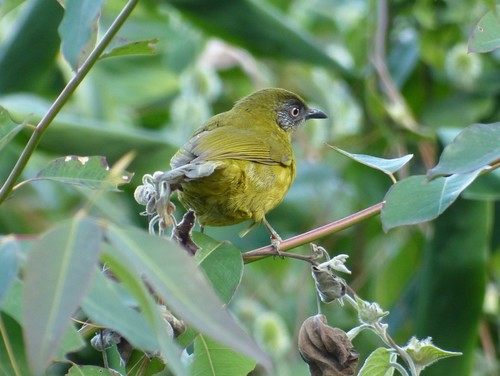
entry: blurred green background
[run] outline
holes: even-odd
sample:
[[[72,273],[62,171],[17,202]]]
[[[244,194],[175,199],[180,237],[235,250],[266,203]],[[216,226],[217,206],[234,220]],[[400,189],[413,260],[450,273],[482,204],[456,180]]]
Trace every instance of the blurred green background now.
[[[169,169],[169,158],[209,116],[230,108],[235,101],[257,89],[270,86],[282,87],[301,94],[311,105],[327,112],[329,121],[310,121],[296,134],[294,144],[298,164],[296,181],[283,203],[267,216],[270,222],[283,238],[302,233],[382,201],[392,183],[388,177],[335,153],[327,143],[352,152],[392,158],[411,153],[416,155],[397,178],[422,173],[434,166],[443,144],[462,128],[476,122],[499,121],[500,57],[498,51],[482,55],[466,53],[470,30],[493,2],[478,0],[364,1],[360,0],[141,1],[118,35],[125,41],[159,38],[155,56],[129,56],[100,60],[52,124],[22,176],[30,179],[51,160],[64,155],[105,155],[111,164],[131,150],[138,153],[128,170],[136,173],[131,185],[119,193],[100,194],[91,212],[119,223],[148,226],[131,194],[145,173]],[[412,335],[432,336],[439,347],[465,353],[463,357],[442,362],[425,375],[498,375],[499,339],[498,294],[500,226],[494,219],[500,207],[472,187],[467,196],[435,222],[383,232],[378,217],[317,242],[332,254],[347,253],[352,274],[346,280],[364,299],[378,302],[389,311],[390,332],[399,344],[405,344]],[[36,124],[73,74],[61,55],[57,29],[64,13],[56,1],[29,0],[7,13],[10,1],[0,2],[0,101],[16,121]],[[307,367],[301,360],[295,344],[301,321],[315,313],[316,305],[309,265],[299,261],[271,259],[246,265],[243,281],[230,306],[273,356],[281,375],[307,375]],[[0,233],[38,234],[56,222],[69,217],[88,202],[91,192],[50,182],[35,182],[16,191],[0,209]],[[266,229],[258,228],[242,239],[236,235],[247,225],[207,229],[207,234],[219,240],[229,240],[245,251],[269,244]],[[5,180],[31,133],[26,129],[0,152],[0,182]],[[323,308],[330,325],[347,330],[357,323],[352,310],[334,303]],[[105,31],[124,5],[122,1],[105,1],[100,19],[100,32]],[[363,358],[381,344],[371,333],[363,333],[353,342]],[[276,335],[269,335],[269,321]],[[295,252],[309,252],[307,246]]]

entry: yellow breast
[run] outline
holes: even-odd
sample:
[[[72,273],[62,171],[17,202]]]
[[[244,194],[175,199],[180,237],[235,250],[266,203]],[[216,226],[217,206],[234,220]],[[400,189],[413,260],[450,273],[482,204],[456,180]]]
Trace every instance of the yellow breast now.
[[[202,226],[222,226],[235,224],[243,221],[252,219],[256,222],[261,221],[267,212],[273,209],[281,202],[288,191],[295,176],[295,165],[293,161],[289,166],[281,165],[270,165],[241,160],[224,160],[222,166],[209,176],[188,182],[182,183],[182,191],[178,197],[185,207],[194,209]]]

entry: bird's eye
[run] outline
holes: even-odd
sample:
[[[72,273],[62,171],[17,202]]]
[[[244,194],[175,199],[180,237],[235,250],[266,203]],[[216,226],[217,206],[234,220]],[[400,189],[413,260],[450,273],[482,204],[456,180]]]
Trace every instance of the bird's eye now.
[[[301,110],[297,107],[293,107],[291,110],[291,112],[290,112],[293,117],[297,117],[299,115],[300,111]]]

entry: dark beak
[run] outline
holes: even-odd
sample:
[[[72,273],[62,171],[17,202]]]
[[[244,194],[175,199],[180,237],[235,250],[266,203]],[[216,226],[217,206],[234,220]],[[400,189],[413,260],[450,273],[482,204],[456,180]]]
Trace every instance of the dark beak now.
[[[327,117],[327,115],[323,112],[322,111],[317,109],[311,108],[312,109],[308,109],[308,110],[305,117],[306,120],[311,119],[326,119]]]

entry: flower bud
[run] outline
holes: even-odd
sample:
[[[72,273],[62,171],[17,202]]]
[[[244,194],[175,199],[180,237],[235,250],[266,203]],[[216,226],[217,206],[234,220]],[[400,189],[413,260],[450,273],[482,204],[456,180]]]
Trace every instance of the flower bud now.
[[[338,299],[345,295],[346,291],[346,285],[344,280],[333,273],[331,269],[321,269],[317,266],[312,266],[312,275],[315,282],[315,286],[321,301],[325,303],[329,303]]]

